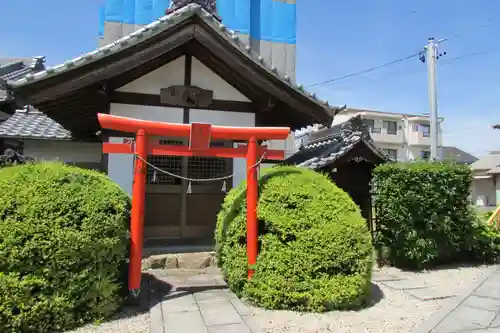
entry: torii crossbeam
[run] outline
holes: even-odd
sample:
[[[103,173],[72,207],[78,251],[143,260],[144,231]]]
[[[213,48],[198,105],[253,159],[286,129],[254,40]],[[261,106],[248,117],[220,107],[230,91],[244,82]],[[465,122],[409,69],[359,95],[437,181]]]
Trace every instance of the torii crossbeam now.
[[[139,295],[141,280],[141,263],[142,259],[146,180],[147,155],[196,156],[205,156],[227,158],[246,158],[247,178],[247,241],[248,279],[253,276],[253,266],[256,262],[258,251],[258,236],[257,213],[258,190],[257,169],[258,160],[264,156],[271,160],[284,160],[284,150],[272,150],[258,144],[258,140],[285,140],[290,133],[290,128],[284,127],[238,127],[216,126],[198,123],[186,124],[147,121],[105,114],[98,114],[98,118],[101,128],[131,133],[135,133],[135,143],[103,143],[103,153],[133,154],[137,156],[135,160],[132,196],[132,207],[130,231],[131,235],[129,273],[129,290],[132,296]],[[189,138],[189,146],[177,146],[161,145],[150,140],[148,136],[180,137]],[[214,139],[248,141],[247,145],[231,148],[210,148],[210,141]]]

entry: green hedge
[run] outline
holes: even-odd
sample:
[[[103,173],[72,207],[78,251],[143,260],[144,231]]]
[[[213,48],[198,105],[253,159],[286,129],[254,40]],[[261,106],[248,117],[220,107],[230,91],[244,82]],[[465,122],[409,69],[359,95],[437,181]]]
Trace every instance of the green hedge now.
[[[375,243],[381,260],[397,266],[409,268],[422,268],[437,264],[476,259],[487,260],[495,255],[483,247],[485,234],[490,234],[490,228],[479,222],[470,207],[469,198],[472,179],[470,167],[447,162],[428,162],[420,161],[412,163],[395,163],[378,166],[374,171],[374,178],[376,222]]]
[[[259,253],[252,281],[247,281],[246,234],[246,184],[242,183],[228,193],[218,217],[216,235],[216,250],[219,264],[231,290],[241,296],[260,306],[271,309],[292,309],[306,311],[322,311],[361,307],[369,298],[373,250],[369,230],[357,207],[348,195],[331,182],[327,177],[304,168],[288,167],[276,167],[263,171],[259,183],[258,219],[259,223]]]
[[[128,249],[129,197],[107,177],[96,172],[55,163],[42,163],[7,167],[0,170],[0,332],[57,332],[113,314],[121,305],[126,285],[123,279]]]

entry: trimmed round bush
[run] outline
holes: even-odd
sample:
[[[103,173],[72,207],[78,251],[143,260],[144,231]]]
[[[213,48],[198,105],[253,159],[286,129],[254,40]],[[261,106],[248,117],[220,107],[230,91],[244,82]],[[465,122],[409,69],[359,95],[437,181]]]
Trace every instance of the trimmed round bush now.
[[[247,281],[246,230],[246,182],[228,192],[219,215],[215,235],[218,262],[230,289],[241,297],[245,297],[254,304],[270,309],[289,309],[303,311],[326,311],[334,309],[349,309],[361,307],[368,301],[371,289],[372,247],[370,234],[366,222],[362,217],[359,209],[348,195],[329,180],[326,176],[304,168],[285,166],[263,170],[259,183],[258,219],[259,227],[259,252],[253,278]]]
[[[0,332],[59,332],[89,321],[101,319],[112,314],[121,306],[126,285],[123,279],[128,251],[128,227],[130,204],[128,196],[106,176],[97,172],[56,163],[40,163],[0,168]]]

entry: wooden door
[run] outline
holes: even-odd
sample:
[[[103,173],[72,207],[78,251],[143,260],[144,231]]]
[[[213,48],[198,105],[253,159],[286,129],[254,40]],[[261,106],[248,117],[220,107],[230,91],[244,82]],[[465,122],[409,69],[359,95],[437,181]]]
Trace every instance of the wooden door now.
[[[182,237],[181,229],[182,213],[181,204],[182,186],[182,182],[180,178],[170,176],[154,169],[148,165],[147,170],[147,176],[145,222],[144,235],[145,239],[174,239]],[[178,156],[148,156],[148,162],[158,168],[169,172],[176,175],[181,175],[182,171],[182,158]],[[185,144],[183,140],[167,139],[159,139],[160,144],[179,145]]]
[[[187,194],[187,200],[186,223],[184,229],[183,236],[187,238],[204,239],[211,239],[215,230],[217,215],[220,209],[227,191],[232,187],[232,178],[228,178],[230,179],[205,182],[191,182],[191,193]],[[188,177],[192,179],[212,179],[226,176],[232,174],[232,159],[228,158],[198,157],[192,157],[188,159]],[[229,142],[212,142],[210,146],[229,147],[233,144]]]
[[[145,222],[144,236],[146,240],[171,239],[212,239],[215,228],[217,216],[226,193],[232,187],[232,179],[204,182],[190,181],[181,178],[187,178],[196,180],[217,178],[232,174],[232,159],[205,157],[149,156],[148,161],[156,167],[181,177],[174,177],[163,173],[148,166],[147,171],[147,180]],[[178,145],[187,144],[187,140],[159,139],[159,144]],[[214,142],[211,146],[231,146],[230,142]]]

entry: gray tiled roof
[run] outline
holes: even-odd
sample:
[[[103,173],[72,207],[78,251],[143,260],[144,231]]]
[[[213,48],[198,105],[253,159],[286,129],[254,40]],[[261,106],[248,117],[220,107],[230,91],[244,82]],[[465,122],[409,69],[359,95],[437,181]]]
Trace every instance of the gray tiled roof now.
[[[18,110],[6,120],[0,124],[0,137],[6,138],[38,139],[67,140],[71,139],[71,133],[62,127],[61,125],[37,110]]]
[[[493,152],[489,154],[480,158],[480,159],[475,162],[471,164],[471,169],[475,171],[485,170],[489,170],[494,168],[500,165],[500,153],[496,152]]]
[[[44,57],[37,57],[28,59],[18,58],[4,58],[0,57],[0,102],[7,100],[9,96],[4,88],[4,84],[9,81],[22,79],[27,75],[35,73],[45,69],[44,65],[45,59]]]
[[[294,84],[288,74],[280,72],[275,66],[267,64],[264,58],[257,53],[253,51],[249,45],[241,41],[237,34],[230,30],[215,16],[201,7],[197,4],[191,3],[135,31],[130,34],[119,39],[114,42],[99,48],[91,52],[78,57],[61,64],[37,73],[27,75],[20,79],[13,79],[7,83],[12,87],[16,88],[36,81],[43,80],[88,64],[123,50],[133,47],[137,44],[162,32],[196,15],[202,19],[244,55],[259,65],[271,74],[280,79],[306,97],[322,106],[333,114],[338,108],[330,106],[327,101],[321,101],[317,99],[314,93],[305,92],[303,86]]]
[[[457,163],[470,164],[474,163],[474,162],[478,161],[478,158],[456,147],[446,146],[441,147],[443,159],[452,160],[456,161]]]
[[[360,143],[364,144],[383,160],[387,159],[384,153],[375,146],[367,130],[363,125],[361,116],[357,116],[349,119],[345,122],[320,131],[310,133],[299,151],[284,161],[285,164],[294,164],[313,169],[320,169],[334,162],[346,154]]]

